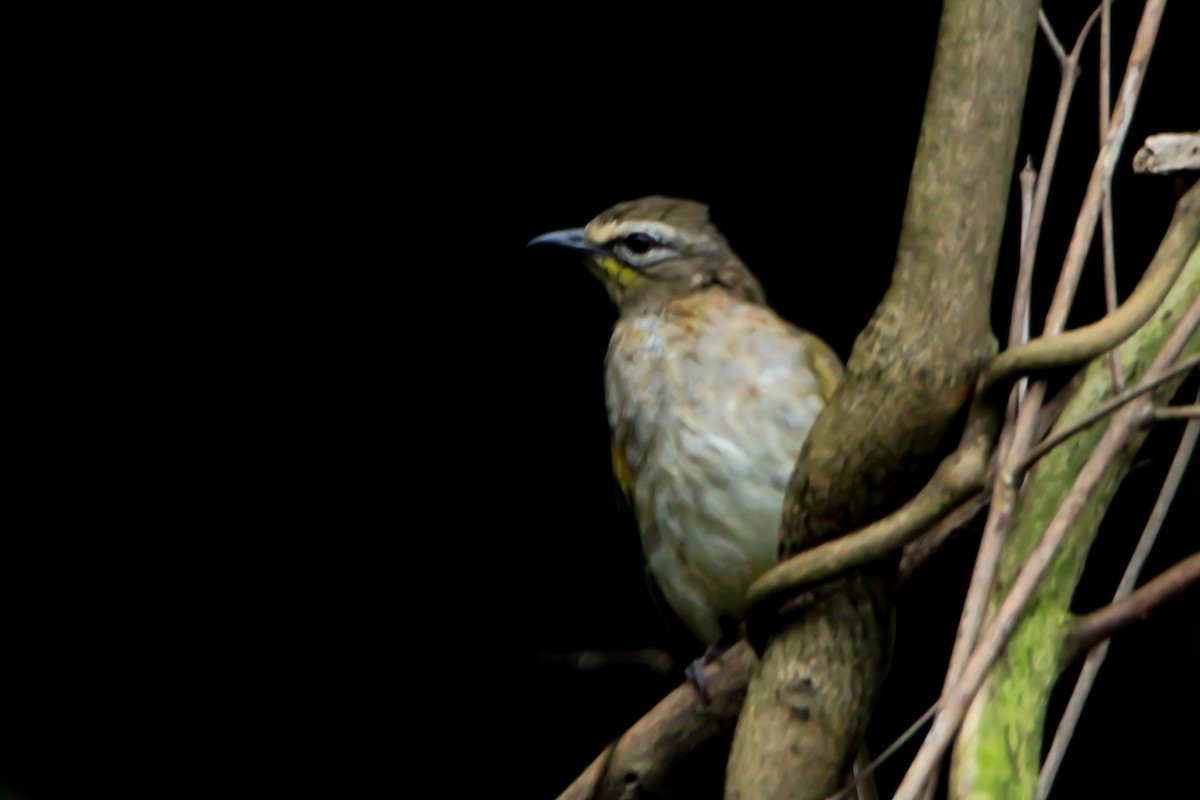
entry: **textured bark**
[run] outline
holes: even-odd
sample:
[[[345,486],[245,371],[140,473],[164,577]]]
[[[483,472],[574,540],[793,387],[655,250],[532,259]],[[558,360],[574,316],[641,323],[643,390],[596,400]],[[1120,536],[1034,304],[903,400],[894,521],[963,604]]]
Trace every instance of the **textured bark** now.
[[[558,800],[628,800],[649,795],[662,789],[671,774],[687,755],[706,742],[729,730],[741,710],[750,673],[757,661],[753,652],[744,642],[733,646],[716,664],[705,667],[710,703],[700,702],[694,685],[686,683],[675,690],[629,729],[617,742],[598,757],[560,796]]]
[[[781,532],[781,554],[785,557],[845,533],[886,513],[898,483],[921,470],[969,396],[980,371],[997,350],[989,324],[992,282],[1003,226],[1037,22],[1037,0],[985,3],[970,0],[946,0],[892,283],[870,323],[856,341],[846,379],[815,424],[789,485]],[[734,740],[727,778],[728,799],[822,798],[843,781],[864,734],[884,671],[889,638],[887,601],[892,565],[857,572],[809,590],[783,628],[767,642],[760,671],[753,677]]]
[[[1105,511],[1149,430],[1138,430],[1108,469],[1074,526],[1003,653],[992,670],[968,712],[952,757],[952,790],[955,798],[1014,798],[1035,797],[1047,700],[1061,669],[1073,619],[1069,611],[1071,599]],[[1001,603],[1093,448],[1107,429],[1107,418],[1054,449],[1032,470],[1017,508],[991,596],[991,611]],[[1120,347],[1120,359],[1126,383],[1132,385],[1144,371],[1187,306],[1200,294],[1200,188],[1197,184],[1181,202],[1176,221],[1155,258],[1187,259],[1185,268],[1161,307],[1140,330]],[[1070,425],[1112,396],[1110,360],[1103,356],[1090,363],[1082,383],[1056,425],[1056,430]],[[1165,385],[1154,394],[1160,401],[1177,389],[1182,377]],[[1184,356],[1200,352],[1200,335],[1194,335],[1184,350]]]

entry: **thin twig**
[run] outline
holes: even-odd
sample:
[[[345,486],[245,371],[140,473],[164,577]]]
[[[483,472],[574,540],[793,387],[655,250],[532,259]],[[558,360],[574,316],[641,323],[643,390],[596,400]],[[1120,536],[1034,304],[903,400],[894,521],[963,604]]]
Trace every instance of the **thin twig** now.
[[[1057,335],[1046,333],[1026,344],[1008,348],[993,359],[980,379],[978,392],[984,395],[1020,375],[1041,372],[1088,360],[1106,353],[1129,337],[1151,317],[1168,294],[1200,239],[1200,183],[1192,186],[1179,200],[1167,232],[1164,236],[1154,257],[1131,294],[1114,312],[1097,321]],[[1073,292],[1075,286],[1060,284],[1060,290]],[[1018,425],[1022,416],[1033,414],[1023,407],[1018,416]],[[1048,317],[1047,328],[1054,322],[1056,331],[1058,322]],[[1030,390],[1031,396],[1039,384],[1035,383]]]
[[[1054,172],[1068,110],[1078,72],[1077,68],[1079,53],[1100,9],[1099,6],[1084,24],[1073,48],[1074,63],[1069,65],[1064,62],[1065,56],[1060,56],[1061,75],[1060,86],[1043,156],[1032,204],[1027,235],[1023,239],[1018,273],[1017,298],[1030,291],[1022,285],[1022,280],[1031,281],[1033,265],[1036,256],[1050,185]],[[1039,11],[1039,21],[1057,55],[1063,51],[1043,12]]]
[[[1077,479],[1051,520],[1041,540],[1029,556],[996,614],[981,636],[977,647],[964,666],[961,679],[942,698],[942,708],[895,795],[893,800],[915,800],[935,770],[992,665],[1011,635],[1026,606],[1054,561],[1068,533],[1113,459],[1125,447],[1151,399],[1143,395],[1119,410],[1081,469]],[[1142,378],[1151,381],[1177,359],[1200,323],[1200,299],[1200,294],[1191,302]]]
[[[1078,621],[1069,638],[1068,644],[1076,653],[1106,640],[1131,623],[1144,618],[1153,610],[1178,595],[1200,577],[1200,552],[1186,558],[1125,598],[1083,617]]]
[[[1200,365],[1200,354],[1183,360],[1170,368],[1156,379],[1144,382],[1135,387],[1124,392],[1099,406],[1087,415],[1049,437],[1030,450],[1027,455],[1011,468],[1005,479],[1009,482],[1015,481],[1015,476],[1023,472],[1053,449],[1067,440],[1088,428],[1134,398],[1154,389],[1165,382]]]
[[[994,456],[988,468],[987,488],[969,497],[921,536],[906,546],[897,572],[896,591],[901,592],[934,554],[950,541],[987,506],[991,498],[990,486],[997,469],[996,460]],[[1082,376],[1082,371],[1053,398],[1045,403],[1037,421],[1034,439],[1041,440],[1054,425]]]
[[[911,499],[888,516],[854,532],[812,547],[776,564],[753,583],[747,593],[747,607],[771,614],[765,607],[849,569],[877,560],[908,544],[986,486],[995,433],[990,420],[1000,421],[987,397],[990,386],[995,387],[1018,366],[1034,366],[1044,369],[1053,363],[1064,365],[1074,363],[1076,358],[1093,358],[1131,335],[1158,309],[1200,238],[1200,184],[1196,184],[1181,198],[1161,245],[1134,292],[1114,314],[1083,329],[1036,340],[995,357],[981,380],[960,446],[943,460],[925,486]],[[1045,382],[1035,382],[1018,416],[1018,422],[1030,415],[1035,395],[1040,408]],[[1036,427],[1042,418],[1040,411],[1029,425]],[[1055,344],[1067,339],[1065,348]]]
[[[939,549],[966,525],[976,517],[989,500],[990,492],[980,492],[965,501],[928,531],[905,548],[897,573],[896,590],[901,591],[911,580],[913,574],[920,570]]]
[[[1155,420],[1160,421],[1185,419],[1186,420],[1195,420],[1200,418],[1200,404],[1190,404],[1192,405],[1158,407],[1152,410],[1153,416]]]
[[[773,605],[783,597],[795,595],[799,590],[826,580],[844,571],[876,560],[906,545],[984,488],[989,454],[975,448],[958,448],[940,463],[933,476],[910,500],[886,517],[849,534],[815,546],[777,564],[757,579],[747,591],[747,606],[753,608]]]
[[[1117,297],[1111,175],[1108,175],[1102,186],[1101,212],[1106,310],[1110,314],[1117,307]],[[1100,56],[1100,139],[1102,144],[1110,125],[1111,107],[1111,0],[1102,0]],[[1114,395],[1125,389],[1118,349],[1114,347],[1109,355]]]
[[[1031,159],[1027,157],[1025,165],[1019,175],[1021,202],[1021,231],[1018,270],[1009,335],[1009,347],[1014,340],[1023,343],[1029,341],[1031,320],[1032,273],[1035,260],[1029,250],[1030,225],[1032,221],[1034,193],[1039,175],[1032,165]],[[1027,391],[1028,377],[1022,377],[1017,383],[1015,390],[1015,403],[1010,401],[1003,430],[1009,430],[1015,421],[1017,410]]]
[[[1058,39],[1043,9],[1039,11],[1038,21],[1041,28],[1057,58],[1061,66],[1065,67],[1068,61],[1068,57],[1061,43]]]
[[[847,786],[830,796],[827,800],[844,800],[855,787],[869,776],[893,755],[916,734],[916,732],[932,718],[940,706],[936,703],[929,708],[872,761],[855,774],[854,780]]]
[[[1071,287],[1070,291],[1056,291],[1048,314],[1047,329],[1055,333],[1062,330],[1071,306],[1082,268],[1094,235],[1101,198],[1103,185],[1111,179],[1135,109],[1167,0],[1147,0],[1135,38],[1110,125],[1106,132],[1099,157],[1093,169],[1060,276],[1059,288]]]
[[[857,792],[858,800],[879,800],[876,783],[871,777],[871,773],[866,771],[869,765],[866,761],[867,752],[864,748],[860,748],[853,765],[853,785]]]
[[[1128,597],[1155,542],[1177,491],[1200,434],[1200,420],[1192,420],[1186,427],[1153,509],[1114,596],[1113,603],[1117,604]],[[1106,639],[1089,652],[1058,727],[1039,776],[1037,792],[1038,800],[1046,800],[1070,742],[1095,679],[1107,655],[1109,643]]]

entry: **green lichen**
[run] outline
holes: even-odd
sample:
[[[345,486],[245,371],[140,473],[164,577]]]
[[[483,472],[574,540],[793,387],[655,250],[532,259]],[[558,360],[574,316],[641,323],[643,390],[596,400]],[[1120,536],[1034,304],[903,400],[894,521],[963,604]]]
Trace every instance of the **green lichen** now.
[[[1136,430],[1127,445],[1109,466],[1069,533],[1061,550],[968,713],[953,755],[952,782],[954,796],[962,798],[1034,798],[1044,731],[1046,702],[1060,672],[1064,641],[1072,623],[1070,602],[1104,515],[1148,430]],[[990,603],[991,614],[998,608],[1110,421],[1107,416],[1048,454],[1032,471],[1016,509]],[[1194,248],[1168,297],[1151,319],[1118,349],[1126,384],[1133,384],[1146,369],[1188,304],[1200,293],[1200,246]],[[1072,424],[1112,397],[1110,361],[1106,355],[1093,361],[1055,427],[1056,431]],[[1185,347],[1184,356],[1200,352],[1200,336],[1193,336]],[[1171,381],[1154,395],[1160,401],[1167,399],[1179,383]]]

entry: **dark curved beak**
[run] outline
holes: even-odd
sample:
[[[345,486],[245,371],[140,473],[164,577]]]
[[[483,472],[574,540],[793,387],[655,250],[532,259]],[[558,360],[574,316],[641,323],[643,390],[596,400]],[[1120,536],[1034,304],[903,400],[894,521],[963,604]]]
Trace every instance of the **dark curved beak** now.
[[[603,249],[589,241],[586,237],[583,228],[577,228],[551,232],[535,237],[526,246],[531,247],[538,245],[552,245],[587,254],[601,253]]]

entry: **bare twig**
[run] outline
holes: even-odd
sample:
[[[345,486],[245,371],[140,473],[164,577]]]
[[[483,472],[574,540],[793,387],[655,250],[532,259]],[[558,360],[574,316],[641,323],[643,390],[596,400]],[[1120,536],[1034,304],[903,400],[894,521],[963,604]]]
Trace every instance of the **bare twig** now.
[[[748,607],[760,607],[854,567],[885,557],[891,551],[906,545],[984,487],[993,433],[969,418],[963,443],[940,464],[933,477],[912,499],[890,515],[855,532],[805,550],[780,563],[758,578],[748,591]],[[1036,366],[1040,369],[1097,356],[1135,332],[1158,308],[1200,239],[1200,184],[1195,185],[1181,198],[1167,233],[1138,286],[1122,306],[1101,321],[1072,332],[1038,340],[997,355],[981,380],[972,414],[988,404],[982,398],[1017,366]],[[1037,424],[1045,382],[1035,382],[1018,416],[1018,425],[1027,424],[1032,430]]]
[[[1021,412],[1007,422],[1002,431],[998,451],[1003,468],[998,470],[992,490],[992,500],[962,611],[943,688],[944,695],[957,683],[983,625],[988,601],[1015,507],[1020,485],[1003,477],[1012,474],[1010,466],[1020,461],[1033,443],[1035,423],[1045,392],[1045,383],[1040,381],[1028,392],[1026,378],[1022,378],[1018,392],[1022,399]],[[1102,7],[1098,7],[1085,22],[1070,53],[1065,53],[1043,11],[1039,11],[1039,24],[1059,59],[1061,74],[1059,93],[1047,145],[1046,167],[1038,179],[1036,227],[1022,238],[1022,250],[1008,348],[1024,345],[1028,340],[1028,311],[1036,244],[1038,240],[1055,157],[1079,70],[1079,62],[1084,42]],[[936,790],[937,776],[934,772],[922,792],[924,798],[932,798]],[[1048,320],[1046,331],[1052,334],[1062,331]],[[1058,292],[1074,292],[1074,287],[1067,288],[1060,283]],[[1019,305],[1023,316],[1017,316]]]
[[[908,502],[890,515],[855,532],[804,551],[776,565],[754,582],[748,592],[748,606],[768,605],[772,599],[820,582],[848,569],[874,561],[907,544],[963,502],[982,489],[988,453],[972,448],[960,448],[943,460],[930,481]]]
[[[1142,173],[1164,174],[1176,171],[1200,169],[1200,131],[1193,133],[1160,134],[1147,137],[1143,146],[1134,156],[1133,167],[1135,172]]]
[[[867,753],[865,749],[860,749],[853,766],[853,785],[857,793],[858,800],[880,800],[875,782],[868,771]]]
[[[1200,420],[1192,420],[1186,427],[1151,514],[1132,556],[1113,599],[1115,605],[1128,597],[1153,546],[1180,484],[1200,432]],[[1038,787],[1038,800],[1046,800],[1070,742],[1095,679],[1107,655],[1108,641],[1104,640],[1089,652],[1058,727],[1039,776]]]
[[[1068,645],[1076,653],[1106,640],[1115,633],[1133,622],[1144,618],[1153,610],[1179,594],[1200,577],[1200,553],[1196,553],[1175,565],[1125,598],[1081,618],[1070,635]]]
[[[929,708],[875,758],[861,770],[856,767],[854,779],[850,784],[829,797],[827,800],[843,800],[863,781],[892,756],[915,735],[917,731],[931,719],[939,707],[937,703]]]
[[[1041,371],[1093,358],[1121,343],[1147,320],[1161,304],[1200,238],[1200,191],[1197,184],[1187,191],[1177,204],[1171,224],[1153,260],[1132,293],[1115,311],[1096,322],[1056,336],[1050,334],[1059,331],[1064,320],[1053,316],[1053,308],[1047,320],[1047,334],[1024,345],[1009,348],[996,356],[980,381],[981,390],[985,391],[1016,375]],[[1060,282],[1059,291],[1074,292],[1074,286]],[[1035,413],[1035,409],[1023,407],[1018,418]],[[1062,296],[1056,291],[1054,303]],[[1031,396],[1037,388],[1036,383],[1030,390]]]
[[[1103,181],[1101,212],[1106,309],[1109,314],[1116,308],[1117,300],[1114,233],[1113,227],[1111,174]],[[1100,115],[1100,139],[1102,143],[1109,129],[1111,112],[1111,0],[1102,0],[1100,55]],[[1120,366],[1118,349],[1114,347],[1110,353],[1110,361],[1114,394],[1124,390],[1123,374]]]
[[[1027,235],[1023,235],[1015,298],[1019,298],[1030,295],[1033,265],[1035,260],[1051,182],[1054,172],[1066,118],[1078,73],[1078,61],[1082,46],[1099,12],[1099,7],[1085,23],[1078,36],[1070,58],[1065,55],[1044,13],[1039,10],[1039,23],[1059,58],[1061,73],[1060,86],[1031,206],[1027,231]],[[1014,339],[1010,336],[1008,347],[1012,347]]]
[[[1071,291],[1056,291],[1048,316],[1047,329],[1052,333],[1062,330],[1069,312],[1080,274],[1094,234],[1103,187],[1106,181],[1110,181],[1129,127],[1145,75],[1167,0],[1147,0],[1129,59],[1110,126],[1106,132],[1100,154],[1093,170],[1060,277],[1059,288],[1071,287]]]
[[[1111,0],[1102,0],[1101,11],[1100,58],[1099,93],[1100,111],[1099,115],[1100,125],[1099,135],[1102,143],[1109,127],[1111,115]]]
[[[989,493],[980,492],[962,503],[928,531],[905,548],[898,571],[897,580],[897,590],[901,591],[909,582],[914,574],[948,541],[966,525],[973,520],[988,503]]]
[[[1021,475],[1048,452],[1134,399],[1200,364],[1200,356],[1195,356],[1169,369],[1157,378],[1148,380],[1097,408],[1085,417],[1040,443],[1017,462],[1003,469],[997,477],[994,493],[992,508],[979,550],[979,557],[964,607],[943,692],[949,692],[959,679],[983,621],[991,585],[994,581],[1003,543],[1002,536],[1007,533],[1012,517]],[[931,777],[925,792],[926,799],[937,786],[936,774]],[[972,592],[977,586],[982,588],[972,603]],[[989,534],[995,535],[1000,530],[1002,535],[989,541]],[[979,570],[983,564],[989,572]],[[960,656],[960,661],[955,662],[954,655]],[[984,548],[991,541],[992,549]]]
[[[1079,476],[1052,519],[1039,543],[1031,553],[996,614],[980,638],[979,643],[964,667],[960,681],[941,698],[943,707],[896,793],[893,800],[915,800],[935,769],[993,663],[1016,626],[1021,614],[1057,555],[1069,531],[1110,462],[1128,441],[1151,399],[1143,395],[1119,410],[1080,471]],[[1200,295],[1190,303],[1142,379],[1151,381],[1177,359],[1200,323]]]
[[[1068,61],[1068,57],[1061,43],[1058,39],[1043,10],[1039,10],[1039,14],[1038,18],[1039,24],[1058,60],[1065,70]]]
[[[1019,175],[1021,199],[1021,231],[1018,272],[1011,318],[1008,346],[1016,342],[1023,344],[1029,340],[1031,319],[1032,272],[1035,260],[1029,249],[1030,226],[1032,222],[1034,195],[1038,174],[1028,157]],[[1015,403],[1011,398],[1003,430],[1009,430],[1016,417],[1016,411],[1024,397],[1029,381],[1023,376],[1018,382],[1015,391]],[[999,452],[1004,452],[1007,448],[1003,446]]]
[[[1015,482],[1017,475],[1023,472],[1057,446],[1086,429],[1132,399],[1156,388],[1167,381],[1200,365],[1200,354],[1183,360],[1167,370],[1155,380],[1147,381],[1114,397],[1071,425],[1057,432],[1034,447],[1017,464],[1013,465],[1005,478],[1009,482]],[[1158,410],[1153,412],[1157,416]]]
[[[933,526],[930,530],[905,547],[897,575],[896,590],[901,593],[918,572],[938,550],[955,537],[990,502],[991,493],[989,488],[970,497]],[[1080,372],[1076,379],[1072,380],[1058,394],[1044,405],[1038,419],[1034,439],[1039,441],[1053,427],[1082,375]],[[997,467],[995,457],[987,470],[989,476],[994,476]],[[989,477],[988,486],[992,483]]]
[[[1190,404],[1192,405],[1160,407],[1153,409],[1153,416],[1156,421],[1177,420],[1181,419],[1190,420],[1195,420],[1200,418],[1200,404]]]

